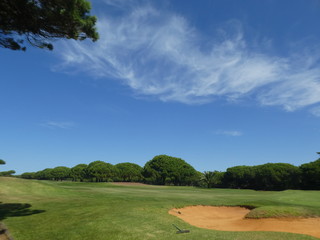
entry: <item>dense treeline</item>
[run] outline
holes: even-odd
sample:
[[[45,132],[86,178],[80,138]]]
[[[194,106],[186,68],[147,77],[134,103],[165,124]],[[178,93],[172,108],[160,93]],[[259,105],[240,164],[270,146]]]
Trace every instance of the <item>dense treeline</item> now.
[[[139,182],[143,180],[142,173],[143,168],[136,164],[132,163],[122,163],[114,165],[107,163],[103,161],[95,161],[88,164],[79,164],[71,168],[63,166],[59,166],[54,168],[47,168],[43,170],[36,172],[27,172],[22,174],[21,177],[27,179],[49,180],[53,180],[60,181],[64,180],[95,182],[123,181],[128,182],[134,181]]]
[[[320,190],[320,157],[319,159],[313,162],[307,163],[300,166],[301,172],[301,188],[303,189],[307,189],[312,190],[310,189],[316,190]]]
[[[71,168],[60,166],[53,168],[49,168],[36,172],[27,172],[22,174],[21,177],[27,179],[52,180],[60,181],[65,180],[95,182],[111,182],[115,181],[128,182],[142,182],[161,185],[167,184],[168,185],[195,185],[199,180],[201,174],[198,172],[190,165],[180,158],[171,157],[166,155],[160,155],[155,157],[145,164],[144,168],[136,164],[127,162],[114,165],[101,161],[95,161],[88,164],[79,164]]]
[[[214,171],[206,171],[203,173],[198,172],[189,164],[182,159],[165,155],[159,155],[147,162],[143,168],[136,164],[127,162],[114,165],[101,161],[95,161],[88,164],[79,164],[71,168],[60,166],[53,168],[48,168],[37,172],[27,173],[23,173],[20,177],[28,179],[51,180],[61,181],[64,180],[95,182],[142,182],[150,184],[165,185],[188,186],[197,186],[211,188],[233,188],[244,189],[267,190],[304,189],[320,190],[320,159],[309,163],[303,164],[299,167],[285,163],[270,163],[254,166],[237,166],[229,168],[224,172]]]
[[[284,163],[270,163],[254,166],[237,166],[229,168],[225,172],[209,171],[203,173],[202,186],[205,186],[209,188],[214,187],[261,190],[281,190],[292,189],[315,190],[320,190],[320,159],[316,160],[316,161],[304,164],[299,167]]]
[[[88,164],[79,164],[71,168],[60,166],[53,168],[49,168],[36,172],[27,172],[22,174],[21,177],[27,179],[50,180],[60,181],[65,180],[95,182],[112,182],[116,181],[120,182],[143,182],[151,184],[164,185],[196,185],[200,179],[201,173],[197,172],[193,167],[180,158],[171,157],[166,155],[156,156],[145,164],[144,168],[136,164],[127,162],[114,165],[101,161],[95,161]]]
[[[228,168],[224,175],[223,181],[223,185],[233,188],[264,190],[277,190],[292,189],[296,189],[300,188],[300,180],[301,172],[299,168],[295,166],[289,164],[281,163],[267,163],[267,164],[255,166],[239,166]]]
[[[10,170],[8,171],[4,171],[0,172],[0,176],[4,176],[8,177],[13,175],[14,173],[15,175],[15,171],[14,170]]]

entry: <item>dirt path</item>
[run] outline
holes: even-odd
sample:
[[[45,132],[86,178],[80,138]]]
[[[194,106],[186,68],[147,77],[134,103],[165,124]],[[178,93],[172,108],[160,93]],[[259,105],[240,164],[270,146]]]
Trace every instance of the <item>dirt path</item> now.
[[[300,218],[268,219],[244,219],[244,217],[250,210],[239,207],[223,207],[201,206],[192,206],[179,209],[171,209],[169,213],[182,219],[192,225],[203,228],[227,231],[264,231],[285,232],[305,234],[320,238],[320,218],[310,218],[304,219]]]

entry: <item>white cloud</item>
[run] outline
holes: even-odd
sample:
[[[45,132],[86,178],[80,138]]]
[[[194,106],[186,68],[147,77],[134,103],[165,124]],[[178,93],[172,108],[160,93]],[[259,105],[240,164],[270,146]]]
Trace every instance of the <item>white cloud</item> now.
[[[117,8],[128,9],[128,6],[132,6],[132,7],[138,4],[137,1],[133,0],[124,0],[126,1],[122,0],[103,0],[104,3],[110,6],[116,7]]]
[[[67,129],[74,127],[74,123],[72,122],[62,122],[52,121],[48,121],[46,122],[41,124],[41,126],[52,128],[56,128]]]
[[[216,98],[222,98],[228,101],[238,100],[251,95],[261,105],[281,106],[286,110],[291,111],[320,102],[320,68],[316,65],[320,55],[316,53],[312,56],[299,54],[285,58],[256,52],[248,47],[238,23],[233,22],[234,32],[230,37],[226,32],[222,41],[211,39],[210,46],[195,29],[190,26],[185,18],[172,13],[162,12],[150,6],[146,7],[130,8],[131,12],[121,16],[104,18],[99,16],[98,27],[101,39],[95,43],[70,41],[63,43],[61,54],[63,61],[56,69],[67,71],[82,71],[87,72],[96,77],[117,79],[129,87],[137,94],[145,96],[153,96],[163,101],[176,101],[189,104],[194,104],[212,101]],[[113,0],[104,0],[114,6],[124,2]],[[206,49],[201,45],[206,44]]]
[[[219,130],[214,133],[217,135],[223,135],[236,137],[241,136],[244,134],[240,131],[234,130]]]
[[[320,106],[318,106],[313,108],[309,111],[312,113],[312,114],[318,117],[320,117]]]

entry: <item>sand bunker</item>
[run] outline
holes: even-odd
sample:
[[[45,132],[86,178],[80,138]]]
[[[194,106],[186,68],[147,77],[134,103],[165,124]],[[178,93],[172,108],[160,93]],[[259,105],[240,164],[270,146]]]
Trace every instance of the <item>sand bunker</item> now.
[[[242,207],[223,207],[201,206],[191,206],[179,209],[171,209],[169,213],[182,219],[192,225],[203,228],[227,231],[262,231],[285,232],[305,234],[320,238],[320,218],[288,218],[248,219],[244,219],[245,215],[250,212],[250,210]]]

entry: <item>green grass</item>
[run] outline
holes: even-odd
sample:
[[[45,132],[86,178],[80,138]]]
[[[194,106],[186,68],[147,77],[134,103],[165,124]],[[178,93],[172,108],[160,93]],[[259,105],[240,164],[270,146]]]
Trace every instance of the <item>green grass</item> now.
[[[12,178],[0,178],[0,218],[7,226],[15,240],[66,240],[84,240],[88,239],[103,240],[141,240],[156,239],[167,240],[172,239],[191,240],[206,239],[227,240],[231,239],[242,240],[279,240],[288,239],[292,240],[317,239],[310,236],[287,233],[261,232],[227,232],[203,229],[192,226],[175,217],[168,214],[168,210],[175,207],[181,207],[191,205],[223,205],[232,206],[243,205],[256,207],[250,217],[316,216],[320,216],[320,191],[294,191],[270,192],[247,190],[221,189],[202,189],[190,187],[144,186],[121,186],[104,183],[86,183],[56,182],[18,179]],[[177,234],[172,224],[175,224],[184,229],[188,229],[192,232],[186,234]]]
[[[318,217],[318,214],[315,208],[313,211],[312,208],[308,207],[304,207],[286,206],[264,206],[262,207],[256,208],[250,211],[246,216],[246,218],[251,218],[255,219],[262,218],[301,218]]]

